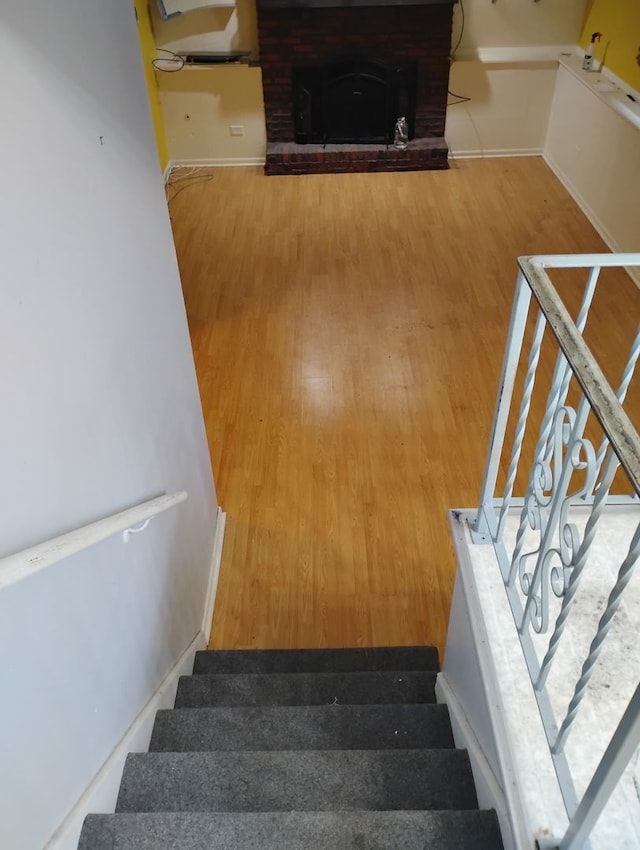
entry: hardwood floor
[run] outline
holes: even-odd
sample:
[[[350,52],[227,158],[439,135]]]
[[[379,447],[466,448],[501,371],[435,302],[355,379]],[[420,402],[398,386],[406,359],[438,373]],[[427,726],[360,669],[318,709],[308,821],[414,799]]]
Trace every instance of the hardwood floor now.
[[[606,251],[605,245],[540,158],[454,162],[450,172],[264,177],[259,169],[214,169],[208,182],[184,183],[170,205],[218,496],[228,520],[211,643],[213,648],[326,647],[357,645],[433,643],[443,650],[455,568],[446,514],[451,507],[472,507],[477,504],[516,272],[517,255]],[[622,272],[614,282],[625,298],[604,304],[602,324],[594,326],[596,344],[631,322],[627,303],[639,294]]]

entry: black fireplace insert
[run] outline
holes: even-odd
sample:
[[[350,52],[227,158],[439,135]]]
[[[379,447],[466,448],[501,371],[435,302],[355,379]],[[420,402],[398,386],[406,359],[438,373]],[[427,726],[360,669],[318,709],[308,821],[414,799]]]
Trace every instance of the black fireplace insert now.
[[[364,143],[387,144],[392,142],[396,120],[402,116],[407,119],[410,139],[414,134],[415,104],[417,69],[416,63],[392,64],[358,53],[349,53],[312,67],[298,67],[293,69],[293,94],[295,141],[300,144],[310,143],[335,144]]]

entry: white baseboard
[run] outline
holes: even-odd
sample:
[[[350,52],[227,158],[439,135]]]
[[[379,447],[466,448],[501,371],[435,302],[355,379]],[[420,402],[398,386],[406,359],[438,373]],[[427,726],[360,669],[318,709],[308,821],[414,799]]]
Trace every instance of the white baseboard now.
[[[125,761],[129,752],[147,752],[157,710],[173,708],[179,679],[183,675],[191,675],[196,651],[206,649],[209,640],[219,574],[226,519],[226,514],[218,507],[214,541],[203,622],[202,627],[133,722],[100,770],[57,831],[46,845],[45,850],[76,850],[83,822],[88,813],[109,813],[114,811]]]
[[[215,533],[208,588],[201,632],[204,634],[207,645],[210,638],[221,563],[222,553],[226,523],[226,514],[218,507]]]
[[[456,747],[467,750],[473,774],[480,809],[495,809],[500,826],[504,850],[520,850],[514,836],[508,805],[502,788],[494,773],[462,706],[449,684],[444,673],[438,673],[435,692],[438,703],[446,704],[448,708]]]
[[[543,152],[542,148],[523,148],[521,149],[491,149],[485,150],[481,149],[477,149],[462,151],[449,151],[449,160],[480,158],[496,158],[542,156]]]
[[[192,672],[195,652],[206,648],[207,643],[203,632],[199,632],[167,675],[130,727],[62,824],[47,844],[44,850],[77,850],[80,833],[85,818],[88,813],[109,813],[114,811],[123,769],[127,755],[131,752],[146,752],[148,747],[157,710],[173,708],[179,678]]]
[[[197,158],[175,159],[170,160],[166,169],[170,173],[172,169],[179,168],[199,168],[222,167],[265,166],[265,156],[259,157],[216,158]]]
[[[172,170],[179,168],[241,167],[246,166],[265,166],[265,157],[247,157],[245,158],[225,158],[179,159],[171,160],[164,172],[166,182],[169,178]],[[450,151],[449,159],[484,158],[513,157],[542,156],[543,148],[523,148],[521,149],[475,149],[456,152]]]
[[[622,250],[615,239],[583,196],[579,190],[549,153],[545,150],[542,155],[546,163],[567,190],[606,244],[613,253],[620,253]],[[634,282],[640,289],[640,269],[636,268],[626,270]]]
[[[616,245],[616,241],[599,218],[593,209],[584,198],[576,186],[570,179],[559,165],[547,151],[543,151],[543,158],[549,167],[567,190],[574,200],[608,246],[614,252],[619,252],[620,248]]]

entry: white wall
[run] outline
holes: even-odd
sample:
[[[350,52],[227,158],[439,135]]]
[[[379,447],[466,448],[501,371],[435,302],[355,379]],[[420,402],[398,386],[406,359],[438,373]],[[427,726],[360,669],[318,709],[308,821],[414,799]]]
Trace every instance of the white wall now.
[[[15,850],[40,849],[80,796],[159,683],[201,628],[213,542],[216,502],[174,250],[152,132],[132,5],[98,0],[33,0],[26,4],[5,4],[0,15],[0,52],[7,66],[0,79],[0,98],[7,116],[0,139],[4,170],[0,216],[0,393],[0,465],[3,495],[0,517],[0,557],[168,490],[187,489],[189,500],[156,520],[126,546],[114,538],[0,594],[0,847]]]
[[[178,73],[160,75],[160,97],[171,161],[175,163],[220,165],[243,164],[258,164],[263,162],[266,149],[266,133],[260,68],[243,65],[222,66],[207,68],[190,68]],[[231,135],[231,125],[240,125],[243,129],[243,136]]]
[[[443,670],[438,674],[436,688],[437,701],[448,706],[456,746],[468,752],[473,773],[479,807],[483,809],[494,809],[498,817],[503,843],[505,850],[516,850],[527,845],[519,842],[518,827],[514,822],[505,793],[504,769],[492,720],[493,703],[490,699],[490,682],[486,681],[487,662],[486,653],[482,652],[484,633],[481,618],[474,617],[474,587],[469,588],[468,570],[463,571],[458,563],[451,605]],[[459,545],[454,532],[454,542]],[[481,638],[476,632],[481,629]]]
[[[163,22],[158,12],[156,0],[150,0],[150,11],[156,44],[160,47],[178,52],[203,51],[215,52],[248,51],[257,55],[258,49],[257,17],[255,0],[236,0],[236,7],[216,8],[196,10]]]
[[[449,146],[451,158],[464,157],[540,154],[543,148],[557,71],[557,61],[537,63],[463,61],[452,64],[450,76],[450,92],[470,98],[470,101],[457,101],[451,96],[447,116],[445,136]]]
[[[263,163],[266,149],[266,135],[261,75],[260,68],[243,65],[231,65],[208,68],[188,68],[176,73],[157,72],[163,116],[166,130],[170,162],[177,164],[256,164]],[[205,9],[186,14],[165,22],[160,18],[154,1],[150,7],[155,39],[158,47],[178,52],[200,51],[219,52],[242,51],[249,52],[255,57],[258,53],[257,17],[255,0],[237,0],[236,8]],[[230,124],[240,125],[245,129],[242,136],[230,135]]]
[[[561,67],[559,71],[544,154],[546,160],[568,189],[613,251],[640,251],[640,217],[638,213],[640,192],[640,126],[635,126],[605,101],[609,94],[600,95],[594,88],[601,76]]]
[[[451,73],[451,90],[472,100],[450,106],[445,134],[453,156],[520,155],[542,152],[553,91],[556,62],[551,60],[566,46],[578,43],[586,0],[565,0],[561,3],[526,0],[464,0],[465,28]],[[263,99],[259,73],[254,69],[230,68],[208,74],[188,70],[172,75],[159,72],[158,77],[170,155],[173,162],[252,163],[263,160],[266,148]],[[202,10],[165,23],[155,18],[154,29],[158,46],[181,50],[256,50],[255,0],[238,0],[238,10]],[[462,25],[462,5],[454,6],[453,45],[457,45]],[[229,134],[229,123],[244,123],[245,135],[240,139]],[[234,111],[242,114],[242,121],[229,120]]]
[[[581,32],[586,0],[563,0],[557,2],[526,0],[464,0],[454,6],[454,46],[457,41],[462,23],[463,9],[465,22],[464,33],[459,50],[466,58],[471,58],[479,50],[490,47],[525,47],[539,45],[559,45],[576,43]]]
[[[454,6],[453,47],[457,46],[450,76],[450,91],[471,100],[459,102],[452,96],[447,114],[446,137],[452,157],[541,154],[543,148],[555,82],[558,55],[578,42],[586,0],[567,0],[561,3],[535,2],[531,0],[498,0],[494,3],[483,0],[466,0]]]

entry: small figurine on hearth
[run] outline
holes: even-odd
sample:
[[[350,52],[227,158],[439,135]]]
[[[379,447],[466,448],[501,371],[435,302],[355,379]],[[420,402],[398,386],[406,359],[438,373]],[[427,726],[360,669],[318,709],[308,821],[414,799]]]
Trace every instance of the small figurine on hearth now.
[[[408,144],[408,124],[406,118],[403,116],[396,121],[394,129],[394,146],[396,149],[405,150]]]

